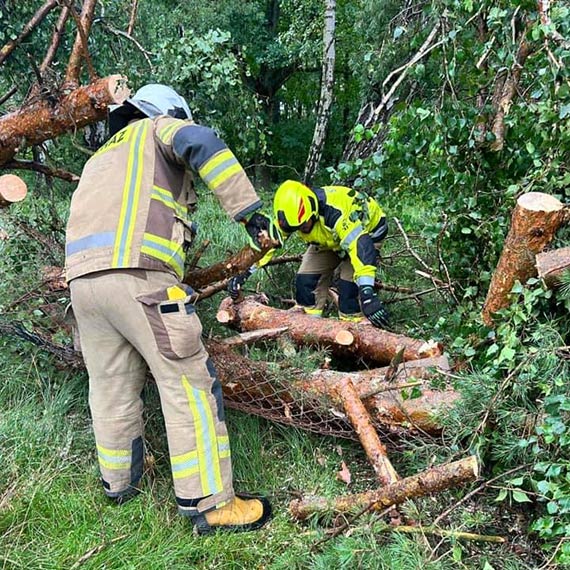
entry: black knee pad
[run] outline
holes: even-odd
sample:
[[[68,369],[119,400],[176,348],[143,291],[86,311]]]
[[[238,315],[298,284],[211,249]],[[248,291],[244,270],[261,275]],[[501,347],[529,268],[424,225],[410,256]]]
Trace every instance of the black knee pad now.
[[[339,299],[339,311],[346,315],[354,314],[360,312],[360,307],[358,299],[358,286],[353,282],[340,279],[338,283]]]
[[[315,291],[321,276],[320,274],[296,274],[296,302],[300,305],[306,307],[314,306],[316,302]]]

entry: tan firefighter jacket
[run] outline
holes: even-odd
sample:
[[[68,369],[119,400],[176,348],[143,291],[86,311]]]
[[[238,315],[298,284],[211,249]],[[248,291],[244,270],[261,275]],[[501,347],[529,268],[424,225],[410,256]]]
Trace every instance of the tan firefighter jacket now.
[[[217,197],[227,213],[238,222],[262,204],[238,160],[213,130],[188,121],[162,116],[153,119],[143,119],[132,123],[117,133],[91,157],[85,166],[78,186],[73,195],[66,235],[66,276],[68,281],[83,275],[103,270],[125,268],[138,268],[167,271],[181,279],[184,273],[185,241],[189,241],[192,228],[189,215],[197,200],[193,185],[193,174],[197,173]]]

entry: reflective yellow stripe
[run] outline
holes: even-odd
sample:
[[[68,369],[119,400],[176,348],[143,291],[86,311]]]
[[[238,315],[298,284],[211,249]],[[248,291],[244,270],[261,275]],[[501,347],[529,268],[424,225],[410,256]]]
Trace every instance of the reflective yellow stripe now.
[[[97,450],[106,455],[114,457],[124,457],[132,455],[130,450],[114,450],[107,448],[104,447],[100,445],[97,445]]]
[[[174,472],[173,473],[173,479],[179,479],[191,476],[196,474],[199,473],[200,469],[199,465],[196,465],[196,466],[186,469]]]
[[[182,375],[182,383],[187,395],[188,402],[194,421],[197,451],[199,460],[199,469],[203,495],[215,494],[223,489],[214,423],[211,409],[204,391],[192,387],[186,377]]]
[[[159,187],[155,185],[152,193],[151,198],[161,202],[163,204],[169,208],[175,210],[178,215],[183,219],[187,219],[188,215],[187,207],[184,206],[175,201],[172,193],[165,189]]]
[[[164,127],[159,131],[159,136],[160,140],[166,144],[170,144],[170,140],[169,136],[171,136],[173,131],[185,122],[181,120],[176,120],[175,122]]]
[[[199,456],[198,455],[197,451],[193,451],[177,456],[173,456],[171,459],[171,463],[174,465],[178,465],[187,462],[188,460],[195,459]]]
[[[232,176],[238,172],[243,171],[242,166],[238,163],[231,166],[225,170],[213,179],[209,185],[212,190],[214,190]]]
[[[136,217],[140,192],[141,178],[143,167],[142,160],[144,149],[144,137],[150,121],[142,120],[134,128],[134,134],[130,146],[125,181],[123,187],[123,196],[121,209],[114,247],[112,267],[124,267],[129,264],[130,250]]]
[[[141,135],[141,142],[138,153],[138,160],[135,183],[135,192],[132,206],[133,212],[130,218],[130,223],[127,232],[127,239],[125,247],[125,257],[127,261],[130,257],[130,253],[136,220],[136,214],[138,207],[138,203],[140,196],[140,191],[142,183],[143,163],[145,140],[149,124],[146,120],[143,124],[143,131]]]
[[[158,259],[166,263],[176,270],[177,274],[181,274],[183,270],[185,255],[182,245],[153,234],[144,233],[143,243],[141,247],[141,252]]]
[[[229,149],[225,149],[216,155],[212,158],[205,162],[199,170],[200,177],[205,177],[215,168],[220,164],[229,159],[235,158],[233,154]]]
[[[98,460],[100,465],[105,468],[111,470],[130,470],[131,468],[131,462],[122,464],[114,463],[110,462],[99,457]]]

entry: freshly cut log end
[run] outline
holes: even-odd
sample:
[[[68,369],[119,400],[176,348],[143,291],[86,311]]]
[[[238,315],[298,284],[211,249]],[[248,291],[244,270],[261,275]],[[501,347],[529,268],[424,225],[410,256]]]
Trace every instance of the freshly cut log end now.
[[[349,331],[348,331],[342,330],[344,331],[339,331],[336,335],[335,339],[338,344],[341,345],[346,346],[350,346],[354,341],[354,335]]]
[[[530,211],[547,212],[553,212],[561,210],[564,206],[558,199],[551,195],[537,192],[530,192],[520,196],[516,203],[523,208]]]
[[[232,321],[232,316],[229,310],[221,309],[217,312],[216,317],[217,321],[224,324],[228,323]]]
[[[113,100],[114,104],[121,104],[125,102],[130,95],[131,91],[128,87],[127,83],[128,83],[127,77],[119,74],[108,76],[108,89],[110,97]]]
[[[27,185],[21,178],[13,174],[8,174],[0,176],[0,207],[7,207],[14,203],[22,201],[27,196]]]

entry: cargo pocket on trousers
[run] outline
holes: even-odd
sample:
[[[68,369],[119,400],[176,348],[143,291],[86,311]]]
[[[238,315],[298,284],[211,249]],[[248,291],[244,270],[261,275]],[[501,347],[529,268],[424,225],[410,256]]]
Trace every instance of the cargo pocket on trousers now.
[[[190,357],[198,353],[201,347],[202,326],[198,316],[189,296],[176,300],[168,300],[168,290],[164,289],[156,292],[137,296],[137,300],[142,304],[160,353],[168,359],[180,359]]]

